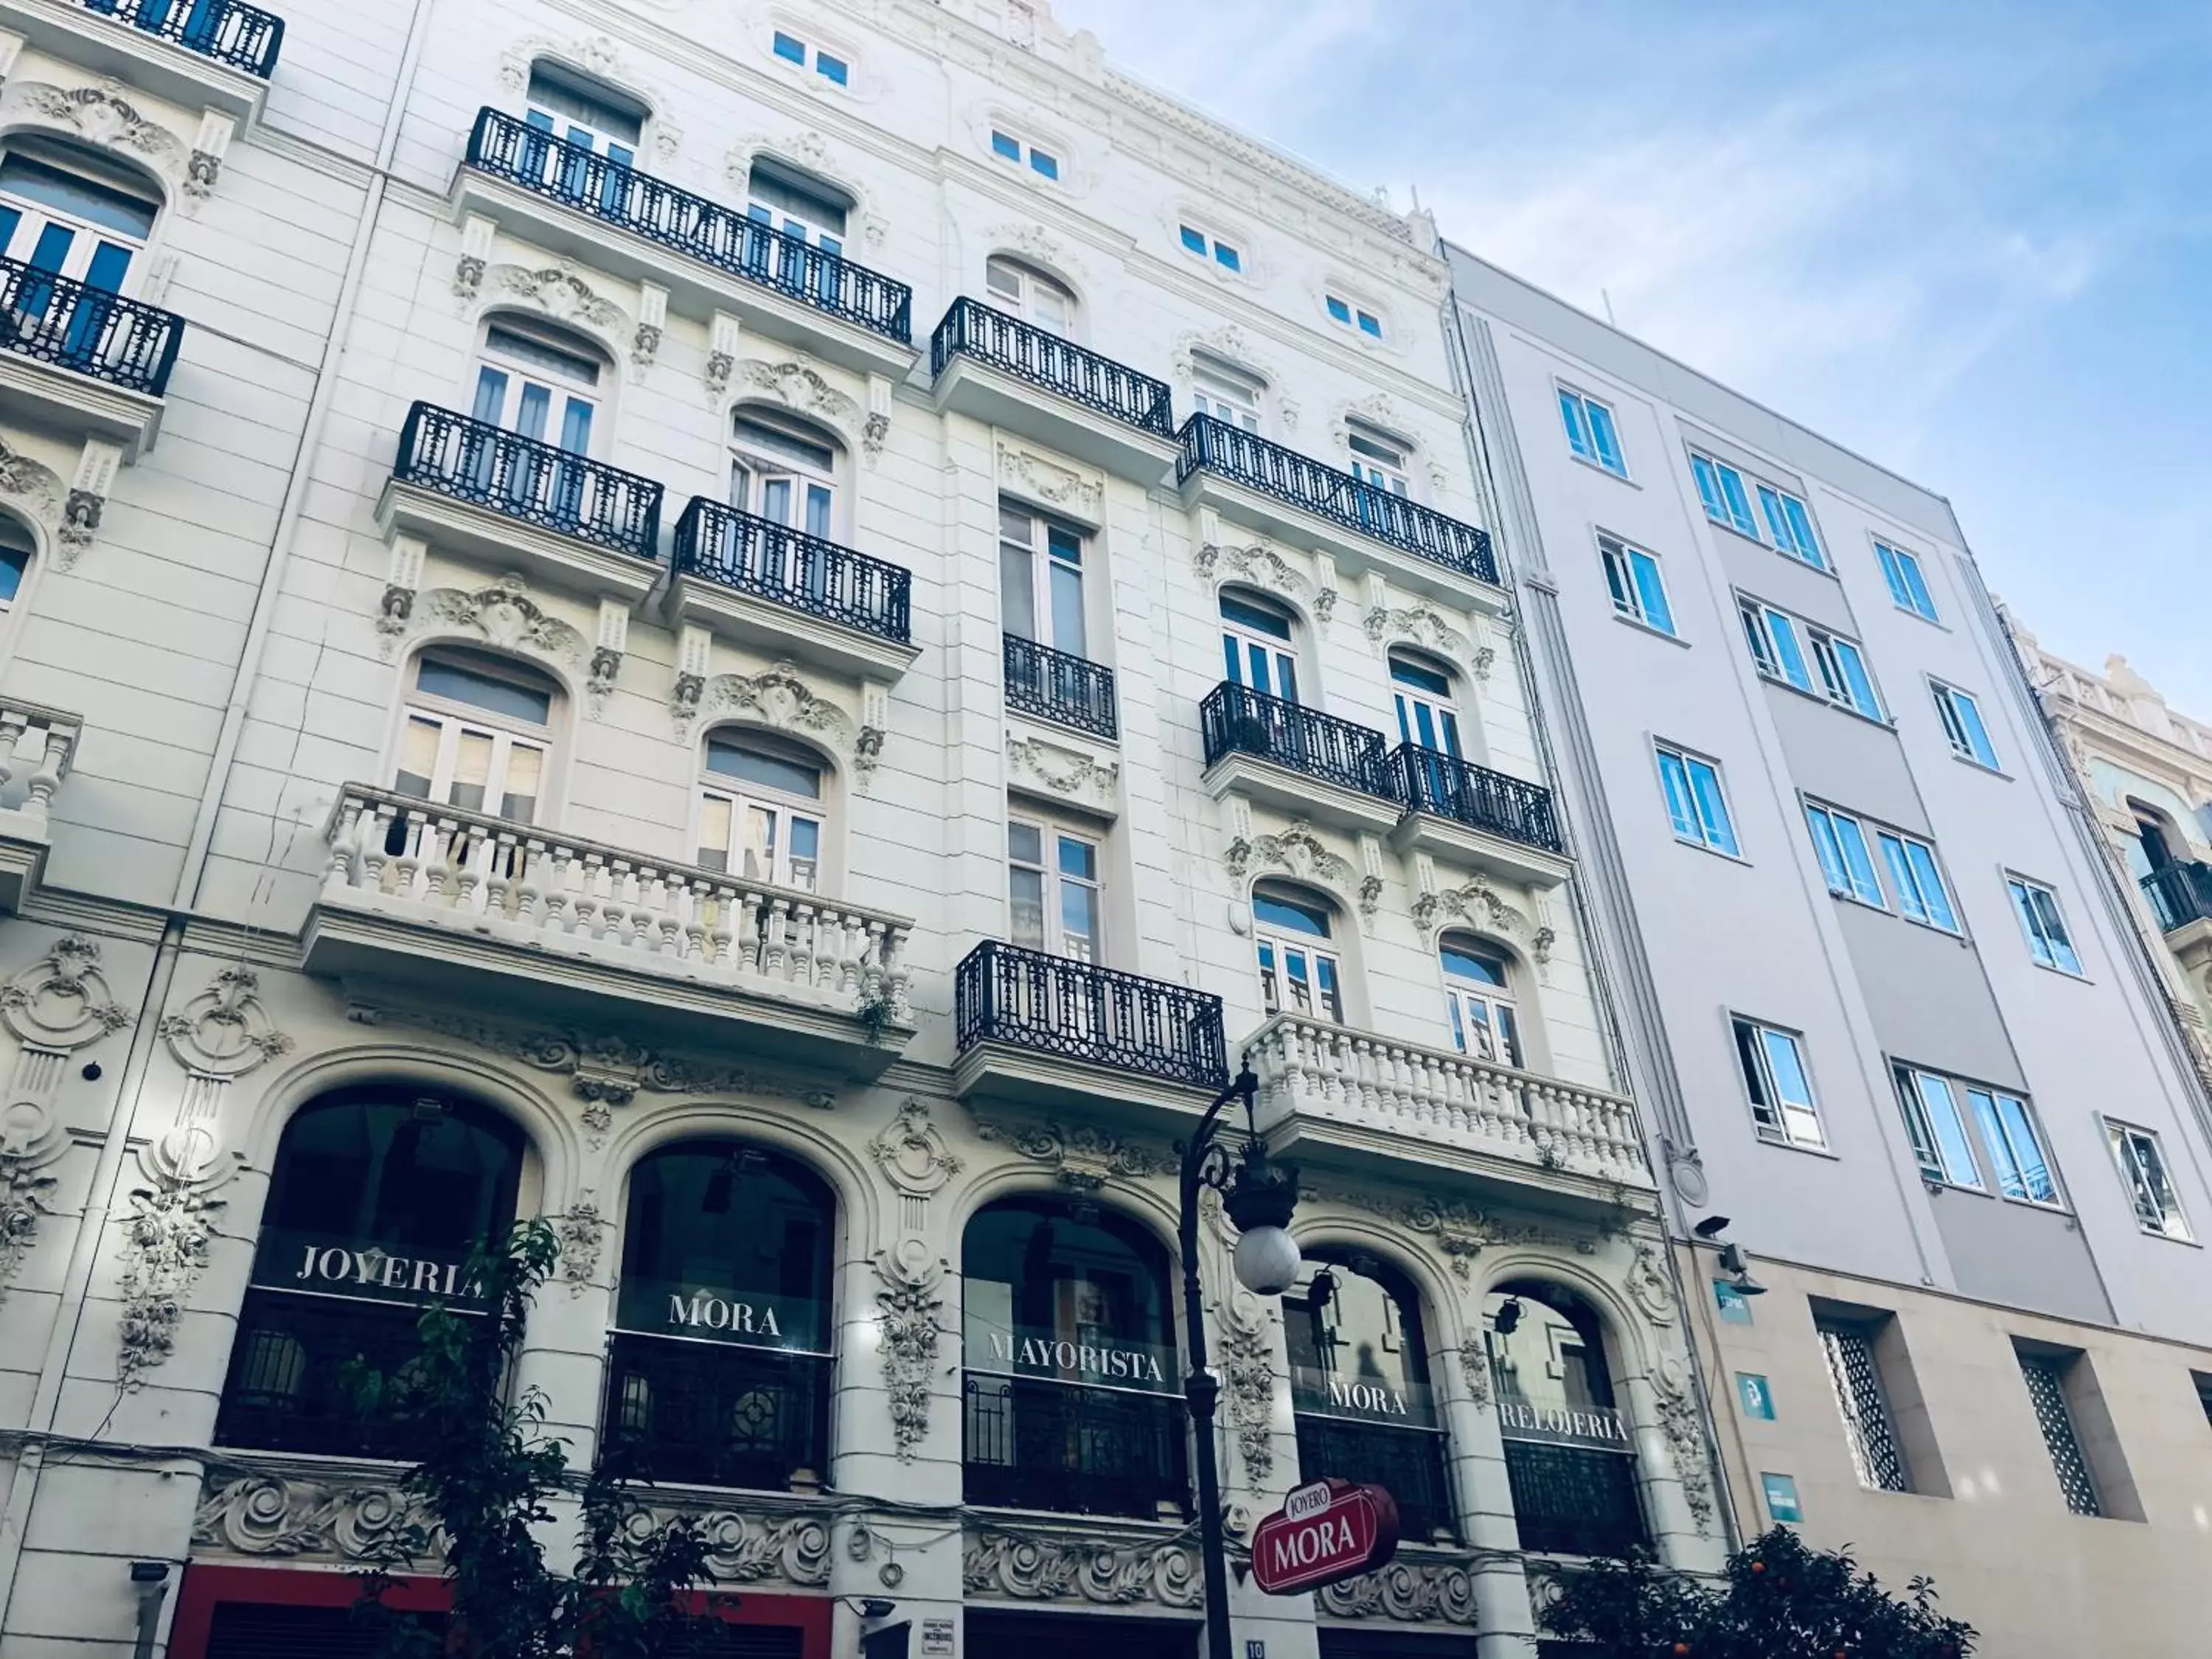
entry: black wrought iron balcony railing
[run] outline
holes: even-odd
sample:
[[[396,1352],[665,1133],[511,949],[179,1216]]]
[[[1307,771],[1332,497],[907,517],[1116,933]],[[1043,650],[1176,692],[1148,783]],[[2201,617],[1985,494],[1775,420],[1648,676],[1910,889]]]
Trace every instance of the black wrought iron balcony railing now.
[[[78,0],[85,10],[101,15],[260,79],[270,79],[277,63],[285,27],[283,19],[237,0]]]
[[[970,1371],[964,1378],[964,1497],[971,1504],[1073,1513],[1153,1517],[1164,1508],[1188,1512],[1186,1420],[1181,1397]]]
[[[386,1415],[363,1410],[351,1384],[352,1368],[362,1367],[389,1376],[419,1354],[418,1306],[251,1289],[243,1304],[214,1437],[218,1446],[319,1455],[401,1459],[418,1446],[408,1426]]]
[[[550,531],[638,557],[657,558],[663,488],[659,483],[420,400],[412,405],[402,430],[393,477]]]
[[[958,1048],[963,1053],[981,1042],[1000,1042],[1206,1089],[1218,1089],[1228,1080],[1222,1000],[1170,981],[1156,980],[995,940],[985,940],[956,969],[956,1024]]]
[[[1206,696],[1200,709],[1205,763],[1210,768],[1231,753],[1243,753],[1357,792],[1394,801],[1401,800],[1383,733],[1225,681]]]
[[[2141,885],[2163,931],[2172,933],[2198,921],[2212,921],[2212,865],[2198,862],[2170,863],[2142,879]]]
[[[1178,484],[1200,471],[1210,472],[1492,586],[1499,582],[1490,534],[1405,498],[1210,416],[1195,413],[1185,422],[1178,435],[1182,452],[1177,468]]]
[[[1295,1418],[1301,1481],[1310,1481],[1331,1476],[1382,1486],[1396,1499],[1401,1539],[1420,1544],[1457,1536],[1458,1528],[1444,1463],[1445,1437],[1438,1430],[1372,1424],[1301,1411]]]
[[[910,638],[910,572],[775,522],[695,495],[678,519],[672,542],[672,569],[904,645]]]
[[[1635,1459],[1619,1453],[1529,1441],[1506,1440],[1504,1449],[1521,1546],[1523,1550],[1587,1556],[1624,1557],[1649,1541],[1637,1489]]]
[[[1114,675],[1107,667],[1016,635],[1004,635],[1005,699],[1009,707],[1108,738],[1118,738],[1118,720]]]
[[[46,362],[125,390],[162,397],[178,355],[185,324],[177,315],[12,259],[0,258],[0,349]]]
[[[904,344],[911,343],[911,291],[907,286],[768,224],[556,137],[488,106],[477,116],[465,157],[468,166]]]
[[[819,1482],[829,1477],[829,1419],[832,1362],[827,1355],[793,1353],[717,1342],[617,1333],[610,1340],[602,1438],[628,1473],[656,1481],[784,1492],[799,1477]]]
[[[1565,855],[1566,848],[1549,788],[1476,765],[1441,752],[1407,743],[1390,752],[1390,767],[1397,789],[1409,811],[1436,815],[1540,850]]]
[[[1170,386],[1000,310],[963,296],[956,300],[932,337],[932,376],[941,376],[954,356],[964,356],[1060,394],[1143,431],[1172,441]]]

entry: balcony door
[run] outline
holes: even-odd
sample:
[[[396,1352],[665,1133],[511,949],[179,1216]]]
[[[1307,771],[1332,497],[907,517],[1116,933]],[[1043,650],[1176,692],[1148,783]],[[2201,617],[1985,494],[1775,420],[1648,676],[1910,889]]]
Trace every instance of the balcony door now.
[[[1186,1429],[1169,1291],[1169,1260],[1164,1246],[1139,1223],[1112,1212],[1052,1198],[1019,1197],[989,1205],[969,1221],[962,1246],[965,1499],[975,1505],[1154,1518],[1186,1513]]]
[[[810,536],[827,539],[832,536],[836,499],[837,448],[812,428],[759,410],[740,409],[732,416],[731,505],[738,510]]]
[[[1193,371],[1193,396],[1196,410],[1243,432],[1258,435],[1263,425],[1261,409],[1263,382],[1232,367],[1207,358],[1194,362]]]
[[[489,1110],[407,1082],[356,1086],[315,1100],[294,1115],[279,1144],[215,1433],[216,1444],[285,1452],[389,1458],[409,1455],[404,1426],[355,1409],[345,1372],[357,1358],[389,1375],[419,1352],[416,1328],[422,1303],[434,1296],[468,1308],[465,1262],[477,1243],[502,1236],[514,1218],[523,1157],[523,1138],[512,1124]]]
[[[748,880],[812,892],[819,882],[823,829],[823,767],[799,745],[757,733],[726,732],[709,738],[705,749],[697,861],[707,869],[739,873]]]
[[[1073,294],[1063,284],[1029,267],[1002,258],[993,258],[987,262],[987,284],[994,306],[1054,335],[1065,338],[1072,337],[1076,318],[1076,302]]]
[[[1462,758],[1460,732],[1449,675],[1403,654],[1393,652],[1389,661],[1401,742],[1455,759]]]
[[[531,131],[562,139],[570,150],[536,142],[526,143],[523,154],[526,175],[592,209],[618,215],[626,198],[644,121],[641,107],[562,67],[539,61],[531,70],[525,119]],[[595,165],[586,155],[604,158],[605,166]]]
[[[696,1139],[659,1149],[631,1171],[615,1329],[610,1335],[601,1455],[655,1481],[769,1491],[818,1490],[829,1475],[835,1200],[826,1183],[795,1158],[734,1141]]]
[[[1272,883],[1255,888],[1251,902],[1255,946],[1265,1010],[1270,1015],[1289,1013],[1340,1024],[1345,1022],[1342,957],[1334,940],[1335,916],[1333,908],[1314,896]]]
[[[1439,949],[1445,985],[1449,1024],[1455,1048],[1476,1059],[1520,1069],[1524,1061],[1508,962],[1504,957],[1464,936],[1448,936]]]
[[[1102,933],[1100,840],[1097,833],[1080,833],[1043,820],[1015,817],[1008,825],[1009,905],[1012,944],[1091,964],[1099,959]]]
[[[1515,1280],[1498,1285],[1487,1297],[1484,1318],[1495,1401],[1521,1545],[1527,1551],[1577,1555],[1624,1556],[1649,1542],[1638,1492],[1632,1434],[1616,1407],[1600,1318],[1590,1304],[1567,1289],[1547,1281]]]
[[[478,496],[520,516],[561,528],[577,528],[596,504],[586,501],[587,470],[545,449],[558,450],[564,456],[588,457],[593,450],[605,365],[572,337],[511,318],[489,325],[474,389],[471,413],[477,422],[546,448],[504,443],[480,430],[463,434],[463,472]]]
[[[119,168],[76,146],[18,134],[0,156],[0,252],[28,270],[0,276],[0,309],[16,314],[18,328],[55,342],[64,366],[88,368],[100,356],[115,307],[105,295],[121,294],[143,252],[159,213],[159,198]],[[59,287],[46,277],[81,283],[87,293]]]
[[[406,704],[392,786],[398,793],[526,824],[538,822],[545,784],[556,692],[550,683],[522,665],[480,653],[428,652],[416,660],[414,684]]]
[[[1294,620],[1289,612],[1265,601],[1224,592],[1218,599],[1225,670],[1230,683],[1293,704],[1299,701]]]
[[[1066,655],[1087,659],[1087,605],[1085,578],[1085,539],[1080,530],[1003,501],[1000,509],[1003,625],[1007,634],[1047,646]]]

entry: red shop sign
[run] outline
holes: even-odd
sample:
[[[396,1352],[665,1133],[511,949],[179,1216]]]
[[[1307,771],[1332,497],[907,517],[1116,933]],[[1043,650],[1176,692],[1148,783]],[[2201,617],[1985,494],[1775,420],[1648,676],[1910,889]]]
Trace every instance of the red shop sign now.
[[[1395,1501],[1383,1487],[1331,1478],[1299,1488],[1290,1494],[1282,1510],[1264,1518],[1255,1531],[1252,1549],[1254,1578],[1266,1594],[1285,1595],[1314,1589],[1371,1570],[1391,1560],[1398,1539],[1398,1516]]]

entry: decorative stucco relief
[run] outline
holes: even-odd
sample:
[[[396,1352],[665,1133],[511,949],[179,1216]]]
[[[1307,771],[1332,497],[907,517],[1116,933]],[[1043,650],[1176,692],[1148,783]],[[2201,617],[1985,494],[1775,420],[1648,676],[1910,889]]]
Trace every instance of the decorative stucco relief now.
[[[440,1553],[434,1529],[418,1500],[392,1486],[262,1473],[242,1473],[210,1467],[204,1480],[202,1498],[193,1519],[191,1540],[196,1548],[270,1558],[320,1558],[352,1562],[382,1559],[419,1540],[429,1544],[429,1553]]]
[[[1684,1497],[1701,1534],[1711,1534],[1716,1516],[1706,1441],[1686,1366],[1678,1355],[1668,1353],[1651,1369],[1650,1382],[1658,1416],[1658,1426],[1669,1447]]]
[[[1030,1159],[1054,1166],[1060,1182],[1079,1194],[1097,1193],[1109,1178],[1136,1179],[1166,1173],[1176,1166],[1165,1148],[1153,1149],[1126,1141],[1091,1124],[1064,1127],[1055,1122],[1006,1121],[978,1115],[974,1119],[979,1139],[1003,1146]]]
[[[1040,738],[1023,738],[1010,732],[1006,740],[1010,778],[1016,781],[1030,781],[1054,794],[1110,811],[1118,791],[1121,771],[1120,762],[1102,760],[1089,753]]]
[[[132,89],[112,76],[92,84],[67,88],[34,82],[10,82],[0,97],[0,124],[16,125],[28,122],[66,131],[96,148],[112,150],[149,166],[173,188],[183,190],[189,179],[191,146],[165,125],[143,115],[127,96]]]
[[[868,1151],[887,1181],[904,1196],[927,1197],[938,1192],[964,1167],[962,1160],[951,1152],[932,1121],[927,1103],[910,1096],[900,1106],[892,1122],[869,1142]]]
[[[698,706],[704,714],[734,714],[765,726],[817,738],[848,755],[853,754],[856,727],[851,714],[811,688],[791,661],[781,661],[758,675],[720,674],[706,680]]]
[[[1394,644],[1411,644],[1457,662],[1469,659],[1468,636],[1452,626],[1443,614],[1431,606],[1418,605],[1401,608],[1375,607],[1369,610],[1363,622],[1364,631],[1377,653]]]
[[[681,146],[682,130],[670,117],[667,100],[653,82],[640,75],[617,41],[604,34],[589,34],[565,40],[538,35],[517,41],[501,55],[499,75],[501,88],[518,97],[527,91],[532,65],[540,58],[550,58],[583,70],[593,76],[637,94],[651,110],[654,148],[662,159],[673,159]]]
[[[457,588],[432,589],[410,607],[411,622],[418,634],[434,627],[471,632],[494,648],[531,654],[573,668],[584,667],[590,648],[586,635],[569,623],[549,614],[530,597],[525,578],[513,572],[489,586],[472,592]]]
[[[1105,488],[1103,477],[1071,469],[1030,453],[1000,443],[996,450],[1000,482],[1023,496],[1088,517],[1095,522],[1103,510]]]
[[[484,283],[493,301],[526,306],[556,321],[597,334],[619,360],[623,347],[631,341],[635,325],[626,310],[600,295],[571,262],[562,261],[551,265],[532,268],[507,263],[490,266]]]
[[[1115,1607],[1151,1602],[1174,1608],[1195,1607],[1202,1600],[1202,1579],[1194,1544],[1025,1536],[977,1526],[968,1532],[963,1561],[963,1586],[968,1594],[1026,1601],[1072,1601]]]
[[[1477,1620],[1477,1608],[1469,1565],[1456,1560],[1400,1559],[1382,1569],[1319,1590],[1316,1595],[1319,1610],[1334,1617],[1473,1626]]]
[[[824,1587],[830,1581],[830,1531],[826,1519],[812,1515],[723,1510],[688,1516],[704,1540],[708,1574],[715,1581],[731,1583],[780,1582],[803,1588]],[[677,1516],[677,1510],[639,1510],[628,1523],[634,1540],[641,1542]]]
[[[927,1437],[944,1307],[941,1288],[945,1264],[927,1259],[911,1260],[908,1252],[877,1251],[872,1264],[883,1287],[876,1293],[881,1327],[882,1374],[897,1457],[903,1462],[914,1462]]]

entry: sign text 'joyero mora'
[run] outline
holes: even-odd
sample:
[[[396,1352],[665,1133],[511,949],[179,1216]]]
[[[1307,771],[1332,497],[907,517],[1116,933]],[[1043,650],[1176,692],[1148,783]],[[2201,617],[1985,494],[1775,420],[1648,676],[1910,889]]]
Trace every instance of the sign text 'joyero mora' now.
[[[1281,1510],[1264,1518],[1255,1530],[1252,1547],[1253,1577],[1259,1589],[1268,1595],[1286,1595],[1310,1590],[1373,1570],[1390,1561],[1398,1540],[1398,1512],[1394,1499],[1382,1487],[1331,1478],[1292,1491]]]

